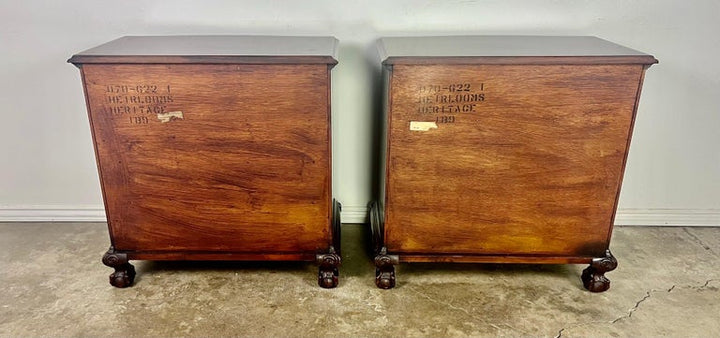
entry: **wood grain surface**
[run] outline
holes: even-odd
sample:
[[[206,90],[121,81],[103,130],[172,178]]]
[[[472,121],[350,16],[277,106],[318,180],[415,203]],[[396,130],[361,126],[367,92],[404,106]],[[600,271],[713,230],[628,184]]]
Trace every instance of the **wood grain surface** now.
[[[156,65],[111,65],[87,64],[81,66],[112,241],[116,251],[148,251],[147,258],[188,259],[183,252],[198,251],[208,258],[219,257],[212,252],[248,253],[248,257],[303,258],[299,253],[316,252],[327,249],[331,243],[331,199],[329,117],[329,67],[325,64],[290,65],[200,65],[196,64]],[[145,257],[137,252],[133,259]]]
[[[488,261],[501,261],[503,255],[549,257],[555,262],[580,262],[585,257],[602,257],[608,246],[636,105],[644,70],[642,65],[413,65],[397,64],[392,66],[388,127],[385,215],[385,242],[389,252],[398,253],[408,261],[448,259],[453,258],[433,258],[432,254],[451,255],[488,255]],[[414,122],[430,122],[426,129],[410,130]],[[543,259],[532,258],[519,261],[538,262]]]

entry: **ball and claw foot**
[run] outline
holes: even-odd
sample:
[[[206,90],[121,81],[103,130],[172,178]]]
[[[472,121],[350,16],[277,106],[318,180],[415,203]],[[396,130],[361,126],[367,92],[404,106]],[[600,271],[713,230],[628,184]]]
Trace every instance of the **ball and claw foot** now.
[[[375,283],[378,288],[385,289],[390,289],[395,287],[396,283],[395,269],[394,265],[399,264],[399,257],[395,255],[388,255],[385,247],[382,248],[374,260],[376,267],[376,274]]]
[[[329,253],[325,254],[319,254],[316,256],[316,260],[319,265],[318,280],[318,286],[325,288],[334,288],[338,286],[338,280],[339,274],[338,267],[341,263],[341,258],[335,251],[333,247],[330,247]]]
[[[604,276],[605,272],[613,271],[617,266],[617,261],[610,251],[606,249],[605,257],[593,259],[589,267],[584,269],[581,277],[584,287],[591,292],[603,292],[609,289],[611,281]]]
[[[112,286],[120,288],[124,288],[128,287],[132,285],[136,274],[134,266],[128,263],[124,267],[116,268],[116,271],[109,276],[109,281]]]
[[[383,289],[390,289],[395,287],[396,284],[395,269],[392,265],[384,269],[376,268],[376,278],[375,282],[377,287]]]
[[[338,277],[339,273],[337,268],[334,268],[325,270],[320,267],[318,275],[318,286],[325,288],[333,288],[337,287],[338,283]]]
[[[109,277],[109,281],[112,286],[120,288],[125,288],[130,286],[133,284],[136,273],[134,266],[129,263],[126,254],[122,253],[118,253],[111,247],[103,257],[102,261],[104,265],[114,268],[116,270]]]

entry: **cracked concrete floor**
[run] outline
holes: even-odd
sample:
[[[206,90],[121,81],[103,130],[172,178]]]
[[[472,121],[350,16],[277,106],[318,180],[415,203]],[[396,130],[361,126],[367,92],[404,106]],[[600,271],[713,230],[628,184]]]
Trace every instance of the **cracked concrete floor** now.
[[[105,223],[5,223],[0,226],[0,336],[439,336],[659,336],[719,336],[720,329],[720,228],[616,227],[611,248],[619,261],[618,269],[607,274],[613,284],[607,293],[593,294],[583,290],[579,277],[584,266],[570,265],[432,264],[400,265],[397,270],[398,286],[392,290],[378,290],[373,283],[374,269],[365,250],[365,227],[358,225],[343,225],[343,263],[339,288],[329,290],[316,287],[316,266],[308,263],[178,262],[134,262],[138,272],[135,287],[119,290],[108,285],[107,275],[112,271],[99,262],[109,243]]]

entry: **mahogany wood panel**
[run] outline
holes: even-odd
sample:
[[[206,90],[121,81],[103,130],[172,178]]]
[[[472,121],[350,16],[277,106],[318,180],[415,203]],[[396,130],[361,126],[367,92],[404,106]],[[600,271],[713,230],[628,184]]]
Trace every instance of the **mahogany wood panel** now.
[[[277,65],[121,64],[111,65],[84,64],[82,70],[112,242],[116,251],[169,252],[156,258],[188,259],[176,253],[183,251],[248,253],[252,255],[269,254],[266,258],[280,257],[301,258],[289,254],[326,251],[331,244],[331,199],[329,119],[329,67],[325,64]],[[152,254],[131,254],[131,259],[152,258]]]
[[[281,253],[275,254],[253,253],[214,252],[200,252],[196,251],[190,252],[185,251],[171,252],[164,251],[154,252],[141,251],[139,252],[128,252],[127,255],[129,260],[154,260],[158,261],[171,260],[179,260],[226,261],[314,261],[316,258],[316,254],[308,252],[304,253]]]
[[[590,263],[592,259],[588,257],[552,256],[528,256],[488,255],[439,255],[417,254],[404,254],[399,256],[399,262],[405,262],[409,263],[416,262],[456,263],[511,263],[534,264],[585,264]]]
[[[392,66],[388,128],[384,237],[388,251],[414,261],[434,255],[489,255],[542,256],[567,258],[567,262],[577,262],[578,257],[602,257],[607,249],[644,67],[640,64],[613,65],[416,65],[396,64]],[[520,261],[534,262],[543,260],[527,258]]]

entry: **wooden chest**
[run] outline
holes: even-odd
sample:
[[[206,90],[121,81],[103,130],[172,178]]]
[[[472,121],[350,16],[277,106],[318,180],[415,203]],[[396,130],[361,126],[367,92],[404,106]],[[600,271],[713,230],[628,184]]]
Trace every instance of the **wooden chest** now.
[[[337,39],[329,37],[206,36],[169,36],[165,37],[124,37],[75,55],[70,59],[81,71],[112,245],[102,261],[115,269],[109,280],[116,288],[132,285],[135,272],[128,260],[282,260],[317,261],[320,265],[319,284],[324,287],[336,287],[339,261],[339,205],[332,200],[331,175],[330,81],[331,68],[336,64]]]
[[[376,256],[376,284],[383,289],[395,286],[394,263],[407,262],[590,263],[581,278],[589,291],[605,291],[610,285],[604,273],[614,269],[617,263],[608,248],[633,125],[645,69],[658,61],[654,57],[593,37],[456,36],[439,37],[385,38],[378,42],[384,67],[386,100],[383,186],[377,203],[371,203],[371,218]]]

